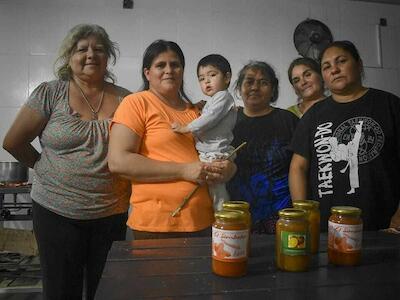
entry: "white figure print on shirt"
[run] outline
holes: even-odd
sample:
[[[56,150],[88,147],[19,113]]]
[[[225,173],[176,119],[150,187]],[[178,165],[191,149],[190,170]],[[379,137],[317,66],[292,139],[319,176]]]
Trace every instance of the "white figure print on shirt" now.
[[[348,143],[347,145],[343,144],[338,144],[338,141],[336,137],[329,138],[329,142],[331,146],[331,150],[330,155],[335,162],[343,161],[347,161],[346,166],[339,171],[344,174],[349,168],[349,175],[350,189],[346,194],[351,194],[355,193],[355,189],[359,187],[359,183],[358,164],[359,166],[358,157],[358,152],[361,138],[362,134],[363,121],[359,121],[354,127],[355,129],[353,137]]]

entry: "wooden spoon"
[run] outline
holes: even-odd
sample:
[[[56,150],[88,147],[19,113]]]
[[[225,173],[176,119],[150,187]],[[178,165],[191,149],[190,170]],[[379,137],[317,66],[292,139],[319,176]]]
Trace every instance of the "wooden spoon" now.
[[[184,198],[180,205],[171,213],[171,216],[174,217],[176,216],[191,198],[199,188],[200,186],[198,183],[197,186],[186,196]],[[239,150],[247,144],[247,142],[244,142],[241,144],[232,151],[226,159],[226,160],[230,158]]]

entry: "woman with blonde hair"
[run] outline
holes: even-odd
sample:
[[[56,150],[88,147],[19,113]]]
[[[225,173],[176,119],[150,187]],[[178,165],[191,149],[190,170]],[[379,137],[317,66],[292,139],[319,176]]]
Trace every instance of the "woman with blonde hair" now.
[[[105,262],[109,250],[113,241],[125,239],[127,212],[129,204],[130,186],[128,181],[110,173],[107,163],[107,150],[109,134],[109,123],[122,98],[131,92],[114,84],[114,77],[108,69],[109,59],[115,62],[118,49],[101,26],[89,24],[80,24],[70,29],[61,46],[56,73],[57,80],[42,83],[33,91],[15,119],[4,140],[3,147],[19,161],[34,170],[34,177],[31,195],[33,206],[33,227],[38,244],[43,278],[43,299],[81,299],[84,293],[88,299],[93,299]],[[30,143],[38,136],[42,148],[40,153]]]

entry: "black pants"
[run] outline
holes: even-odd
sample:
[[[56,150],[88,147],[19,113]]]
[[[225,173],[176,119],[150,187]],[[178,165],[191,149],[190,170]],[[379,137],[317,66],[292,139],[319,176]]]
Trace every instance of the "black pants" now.
[[[114,240],[125,240],[127,213],[91,220],[79,220],[67,218],[54,213],[41,206],[33,201],[33,226],[38,245],[43,279],[43,300],[82,300],[82,295],[86,295],[86,299],[93,299],[104,267],[108,252]]]

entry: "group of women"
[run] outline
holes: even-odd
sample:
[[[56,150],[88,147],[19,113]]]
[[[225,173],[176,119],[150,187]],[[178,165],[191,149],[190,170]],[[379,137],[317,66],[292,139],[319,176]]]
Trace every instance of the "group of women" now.
[[[199,111],[185,94],[183,80],[185,58],[179,46],[172,41],[156,40],[144,52],[142,70],[143,85],[141,91],[133,94],[115,84],[108,68],[110,60],[115,63],[117,48],[101,26],[82,24],[71,29],[61,47],[56,80],[43,83],[36,88],[20,111],[4,139],[3,147],[22,163],[34,169],[35,173],[32,189],[34,231],[38,242],[43,275],[43,299],[80,299],[84,293],[88,299],[93,299],[109,249],[114,240],[124,239],[127,223],[134,231],[135,239],[192,236],[208,236],[213,219],[213,209],[206,185],[227,182],[231,198],[250,201],[253,220],[253,233],[273,233],[278,210],[291,205],[291,199],[312,198],[321,202],[322,217],[326,217],[332,205],[354,205],[363,209],[366,230],[387,228],[400,200],[400,189],[395,171],[400,164],[400,101],[395,95],[362,86],[362,62],[354,45],[349,42],[335,42],[324,50],[321,56],[322,77],[319,65],[306,58],[297,59],[290,66],[288,76],[300,101],[288,111],[272,106],[278,100],[279,90],[278,78],[270,65],[261,61],[251,61],[240,70],[235,89],[245,105],[239,109],[233,144],[247,143],[233,162],[226,160],[207,163],[199,162],[191,134],[175,134],[171,129],[172,122],[187,124],[198,116]],[[176,217],[171,214],[192,191],[196,191]],[[38,136],[42,150],[38,152],[30,143]],[[324,83],[332,95],[324,100]],[[129,196],[132,210],[128,219]]]

